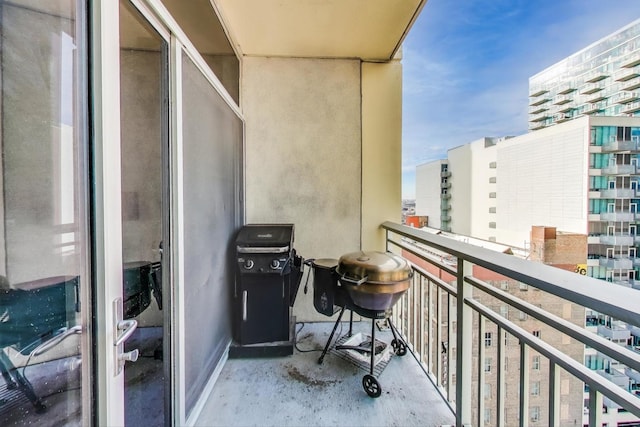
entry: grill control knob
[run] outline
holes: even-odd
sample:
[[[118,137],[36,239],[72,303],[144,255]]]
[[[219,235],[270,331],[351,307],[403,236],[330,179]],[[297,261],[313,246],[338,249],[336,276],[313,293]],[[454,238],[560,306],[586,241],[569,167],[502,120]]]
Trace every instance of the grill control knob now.
[[[247,259],[244,264],[244,268],[247,270],[249,270],[253,268],[254,266],[254,261],[250,259]]]
[[[280,267],[280,263],[278,259],[273,259],[271,262],[271,267],[272,269],[276,269]]]

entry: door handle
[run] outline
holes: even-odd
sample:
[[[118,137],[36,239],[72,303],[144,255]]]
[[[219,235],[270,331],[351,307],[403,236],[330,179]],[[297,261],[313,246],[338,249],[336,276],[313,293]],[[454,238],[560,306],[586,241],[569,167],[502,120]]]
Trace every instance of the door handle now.
[[[242,300],[242,319],[243,321],[247,321],[247,307],[248,297],[248,293],[245,289],[245,291],[243,291]]]
[[[117,330],[123,334],[117,336],[114,345],[118,346],[124,343],[134,333],[137,328],[137,321],[134,319],[129,319],[125,320],[120,320],[117,325]]]
[[[124,343],[130,338],[137,328],[138,324],[135,319],[123,319],[123,307],[122,298],[116,298],[113,302],[114,324],[114,330],[113,332],[114,340],[113,344],[114,348],[113,358],[115,365],[114,377],[118,375],[123,371],[125,363],[128,361],[133,362],[137,361],[139,354],[139,350],[135,349],[128,352],[124,352]]]

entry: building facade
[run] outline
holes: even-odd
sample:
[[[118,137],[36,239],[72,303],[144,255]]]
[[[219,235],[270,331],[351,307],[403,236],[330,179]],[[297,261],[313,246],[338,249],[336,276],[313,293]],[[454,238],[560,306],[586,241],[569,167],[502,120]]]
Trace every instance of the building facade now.
[[[492,138],[486,137],[476,141],[448,150],[447,159],[419,165],[416,170],[416,213],[430,216],[430,227],[496,242],[496,185],[497,181],[496,170],[496,152],[498,143],[511,137]],[[440,198],[435,197],[433,193],[439,184],[440,190]],[[441,172],[440,176],[436,175],[439,167]],[[435,226],[439,221],[442,227]]]
[[[584,115],[607,116],[635,116],[640,114],[640,19],[566,58],[531,77],[529,81],[529,130],[536,130],[565,122]]]

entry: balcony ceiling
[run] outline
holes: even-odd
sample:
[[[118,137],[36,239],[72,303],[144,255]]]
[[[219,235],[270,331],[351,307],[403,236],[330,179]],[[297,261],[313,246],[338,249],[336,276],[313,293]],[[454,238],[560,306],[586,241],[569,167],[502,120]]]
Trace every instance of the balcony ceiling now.
[[[256,56],[346,58],[358,58],[375,61],[386,61],[394,56],[406,34],[427,0],[216,0],[215,3],[241,55]]]

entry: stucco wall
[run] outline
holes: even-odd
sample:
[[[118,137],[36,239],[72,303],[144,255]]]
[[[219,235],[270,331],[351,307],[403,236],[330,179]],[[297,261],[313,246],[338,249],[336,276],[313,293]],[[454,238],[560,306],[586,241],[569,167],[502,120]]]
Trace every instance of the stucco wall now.
[[[400,61],[396,60],[387,63],[362,63],[362,218],[362,250],[385,250],[385,233],[379,227],[382,222],[389,220],[397,222],[401,222],[401,192],[402,90],[402,67]]]
[[[345,253],[359,250],[361,242],[362,162],[360,61],[354,60],[338,60],[246,57],[242,61],[242,99],[245,122],[245,161],[246,223],[295,223],[295,247],[304,258],[336,258]],[[302,320],[314,316],[311,285],[309,294],[305,295],[300,290],[294,309],[295,314]]]

